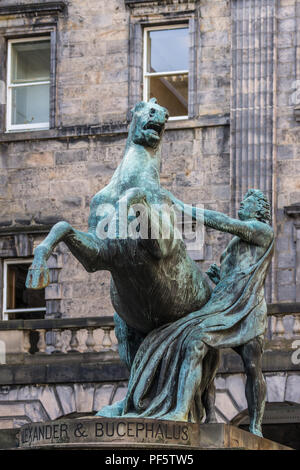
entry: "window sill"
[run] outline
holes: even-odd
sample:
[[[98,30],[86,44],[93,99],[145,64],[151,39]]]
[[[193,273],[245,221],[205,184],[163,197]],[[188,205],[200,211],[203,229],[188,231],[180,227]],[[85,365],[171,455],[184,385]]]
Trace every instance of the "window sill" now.
[[[227,114],[209,115],[200,117],[192,119],[190,118],[186,118],[175,120],[168,121],[166,125],[166,130],[187,129],[203,127],[209,127],[229,125],[230,121],[230,113],[225,113]]]
[[[126,135],[128,132],[128,122],[124,122],[123,123],[96,125],[77,125],[66,127],[50,129],[34,131],[0,133],[0,143],[4,143],[39,140],[62,139],[77,138],[82,137],[93,136]],[[166,125],[166,131],[171,130],[190,129],[194,128],[222,126],[230,124],[230,113],[225,114],[209,115],[193,119],[186,119],[169,121]]]
[[[57,137],[57,129],[41,129],[39,130],[25,130],[27,131],[22,130],[14,131],[15,130],[0,133],[0,143],[31,140],[39,140],[55,138]]]

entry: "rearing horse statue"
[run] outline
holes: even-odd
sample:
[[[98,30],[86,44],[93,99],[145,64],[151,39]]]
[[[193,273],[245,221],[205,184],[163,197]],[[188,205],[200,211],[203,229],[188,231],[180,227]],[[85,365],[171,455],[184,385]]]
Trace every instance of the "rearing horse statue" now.
[[[161,143],[169,111],[157,104],[156,99],[152,99],[148,102],[140,102],[134,108],[123,160],[115,171],[109,184],[96,194],[91,201],[87,233],[78,231],[65,221],[56,224],[42,243],[35,249],[33,262],[28,274],[26,287],[36,289],[43,288],[49,284],[49,270],[47,266],[47,260],[58,242],[64,242],[73,254],[89,273],[107,269],[111,274],[111,300],[115,310],[116,334],[119,344],[120,355],[130,369],[138,347],[149,332],[161,326],[175,321],[190,313],[200,309],[208,300],[211,294],[211,289],[204,275],[194,261],[189,257],[182,239],[174,236],[175,225],[169,217],[170,237],[123,237],[121,231],[124,221],[120,216],[120,205],[125,204],[128,210],[134,204],[141,204],[145,209],[152,226],[158,223],[153,214],[152,206],[172,206],[172,202],[167,191],[161,187],[159,176],[161,153]],[[114,236],[99,236],[99,229],[110,216],[110,221],[114,220],[117,229]],[[130,224],[130,215],[126,219],[126,224]]]

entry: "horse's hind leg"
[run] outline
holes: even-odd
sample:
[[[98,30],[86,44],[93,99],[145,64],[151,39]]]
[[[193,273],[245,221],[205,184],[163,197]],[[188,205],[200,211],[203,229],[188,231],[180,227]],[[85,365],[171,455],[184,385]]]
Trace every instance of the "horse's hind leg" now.
[[[114,316],[115,328],[115,332],[118,342],[118,346],[119,354],[121,359],[127,366],[130,371],[137,351],[145,336],[133,328],[128,325],[116,312]],[[107,405],[97,412],[97,416],[108,417],[117,417],[122,415],[126,398],[122,400],[114,403],[110,405]]]
[[[66,244],[72,253],[80,262],[88,272],[92,272],[96,270],[98,256],[101,246],[101,240],[98,240],[93,234],[89,233],[81,232],[75,229],[68,222],[60,222],[53,226],[53,227],[48,235],[42,243],[38,245],[34,252],[34,259],[27,276],[26,283],[26,288],[39,289],[45,287],[49,284],[50,280],[49,275],[49,270],[47,266],[47,261],[56,245],[62,241]]]
[[[118,342],[118,346],[119,354],[121,359],[127,366],[130,372],[133,361],[138,349],[145,337],[144,335],[128,325],[116,312],[114,316],[115,328],[115,332]]]

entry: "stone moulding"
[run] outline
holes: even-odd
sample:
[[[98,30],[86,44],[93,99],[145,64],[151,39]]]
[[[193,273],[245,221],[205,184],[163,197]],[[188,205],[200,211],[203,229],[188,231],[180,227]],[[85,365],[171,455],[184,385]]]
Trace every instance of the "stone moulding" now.
[[[197,0],[175,0],[177,1],[171,0],[124,0],[125,5],[130,6],[128,7],[133,7],[136,5],[148,4],[152,4],[157,5],[157,4],[161,5],[172,4],[196,3],[199,1]]]
[[[19,15],[31,15],[38,16],[59,13],[63,12],[66,7],[66,3],[62,1],[55,2],[39,3],[12,5],[4,6],[0,7],[0,16]]]

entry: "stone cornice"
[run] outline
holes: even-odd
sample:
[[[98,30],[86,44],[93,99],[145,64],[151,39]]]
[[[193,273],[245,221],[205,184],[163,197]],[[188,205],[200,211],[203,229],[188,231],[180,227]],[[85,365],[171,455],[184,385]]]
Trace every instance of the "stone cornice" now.
[[[24,4],[13,5],[1,6],[0,9],[0,16],[21,15],[29,15],[27,16],[36,15],[40,16],[58,13],[63,12],[66,7],[66,2],[62,1],[53,2]]]

